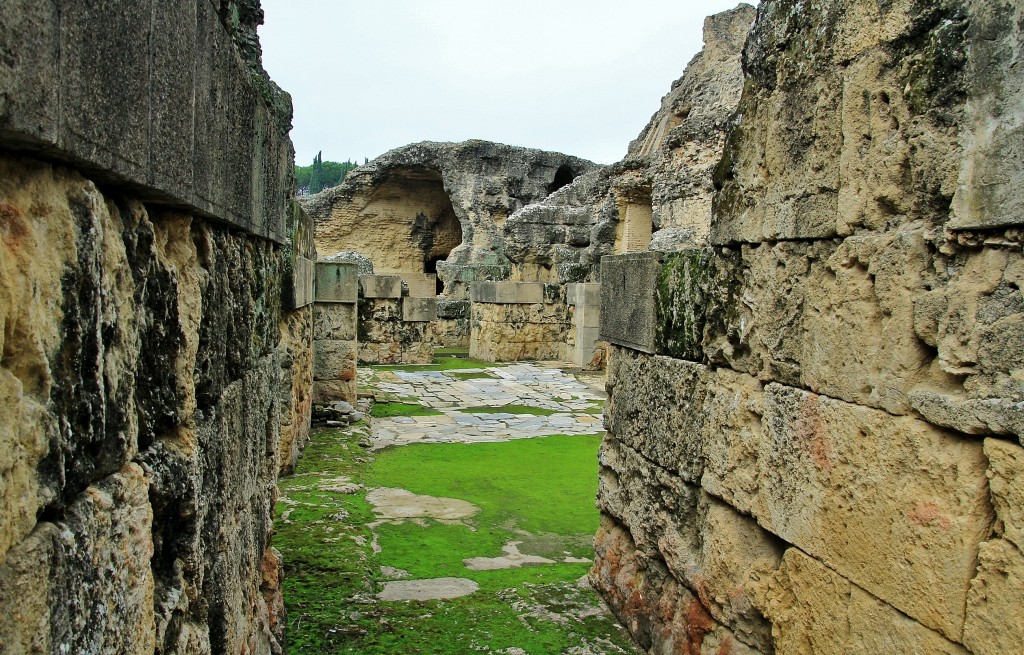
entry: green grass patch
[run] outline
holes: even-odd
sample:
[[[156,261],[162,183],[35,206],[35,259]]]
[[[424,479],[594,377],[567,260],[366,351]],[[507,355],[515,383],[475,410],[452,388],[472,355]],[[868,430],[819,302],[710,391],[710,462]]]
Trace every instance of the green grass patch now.
[[[558,413],[558,411],[544,408],[515,404],[510,404],[501,406],[481,406],[466,408],[461,408],[457,410],[466,413],[501,414],[533,415],[542,416],[549,416]]]
[[[404,371],[408,372],[427,371],[443,371],[465,369],[496,368],[502,366],[499,364],[466,358],[452,357],[435,357],[431,364],[387,365],[372,366],[373,370],[390,371]]]
[[[573,436],[558,435],[544,438],[517,440],[499,443],[455,444],[422,444],[389,449],[380,453],[367,475],[367,485],[404,488],[416,494],[458,498],[482,507],[477,519],[481,525],[499,525],[512,519],[519,528],[533,533],[548,532],[565,535],[596,532],[599,518],[593,504],[597,489],[596,457],[601,438],[595,435]]]
[[[465,348],[435,348],[434,353],[435,359],[445,357],[469,358],[469,351]]]
[[[376,403],[371,407],[370,416],[377,418],[382,418],[404,416],[423,416],[438,415],[443,412],[415,403],[397,402],[383,402],[381,403]]]
[[[449,377],[458,380],[483,379],[493,379],[493,376],[484,371],[468,371],[464,372],[456,371],[445,373]]]
[[[592,557],[592,538],[599,521],[593,502],[597,484],[596,454],[600,439],[594,436],[560,436],[486,444],[427,444],[390,449],[371,455],[360,445],[363,435],[331,430],[315,430],[295,475],[280,480],[281,498],[277,506],[274,543],[283,553],[285,565],[284,595],[288,616],[288,650],[291,655],[350,653],[385,655],[396,653],[455,654],[504,651],[514,647],[531,654],[562,653],[581,646],[595,652],[635,653],[610,616],[590,611],[598,602],[593,591],[577,582],[586,573],[590,564],[563,562],[492,571],[469,571],[462,560],[472,557],[496,557],[508,540],[522,541],[520,551],[560,560],[567,552],[577,557]],[[417,494],[459,498],[476,504],[481,510],[464,524],[423,523],[381,524],[372,530],[367,526],[376,519],[365,493],[344,494],[328,490],[342,477],[369,487],[385,486],[407,489]],[[423,602],[377,600],[383,565],[405,569],[415,578],[450,576],[472,578],[481,590],[456,600]],[[552,612],[562,617],[557,621],[548,618]]]

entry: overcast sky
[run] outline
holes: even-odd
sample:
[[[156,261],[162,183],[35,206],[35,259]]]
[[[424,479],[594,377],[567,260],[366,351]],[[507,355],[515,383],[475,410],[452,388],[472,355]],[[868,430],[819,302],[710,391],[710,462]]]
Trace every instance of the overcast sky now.
[[[370,159],[395,147],[422,140],[457,141],[476,138],[567,153],[603,163],[617,162],[660,105],[660,99],[701,47],[703,16],[737,6],[734,0],[262,0],[267,22],[260,29],[265,69],[293,98],[295,109],[293,137],[299,164],[309,164],[320,149],[325,160]]]

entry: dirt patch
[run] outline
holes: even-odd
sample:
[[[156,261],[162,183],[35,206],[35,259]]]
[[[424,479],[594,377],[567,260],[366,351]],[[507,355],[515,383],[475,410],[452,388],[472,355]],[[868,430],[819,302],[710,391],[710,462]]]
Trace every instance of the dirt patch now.
[[[479,589],[479,585],[474,581],[463,578],[436,578],[434,579],[408,580],[384,582],[382,591],[377,594],[378,598],[385,601],[415,600],[419,601],[453,599],[471,594]]]
[[[433,519],[439,522],[453,524],[463,523],[480,511],[479,507],[466,501],[458,499],[418,495],[403,489],[389,488],[376,488],[369,492],[365,498],[373,505],[373,510],[382,522],[401,523],[407,521],[417,522],[426,519]]]

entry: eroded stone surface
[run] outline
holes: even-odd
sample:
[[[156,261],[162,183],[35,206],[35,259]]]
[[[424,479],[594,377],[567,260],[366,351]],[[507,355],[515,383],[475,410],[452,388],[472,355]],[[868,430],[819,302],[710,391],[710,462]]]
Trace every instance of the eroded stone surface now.
[[[384,582],[381,591],[377,594],[378,598],[384,601],[396,601],[413,600],[418,601],[443,600],[461,597],[471,594],[479,589],[479,585],[474,581],[463,578],[434,578],[433,579],[390,581]]]
[[[429,518],[444,523],[461,523],[478,513],[481,509],[470,502],[458,499],[418,495],[403,489],[385,488],[375,488],[368,492],[366,498],[373,506],[374,511],[382,521],[400,523],[408,520],[425,519]]]

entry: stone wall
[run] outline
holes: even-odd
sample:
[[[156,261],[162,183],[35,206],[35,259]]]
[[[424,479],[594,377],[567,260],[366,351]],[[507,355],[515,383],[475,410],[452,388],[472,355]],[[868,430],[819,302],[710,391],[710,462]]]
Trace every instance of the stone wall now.
[[[566,301],[564,286],[533,283],[494,282],[476,282],[472,286],[470,357],[492,362],[499,361],[540,360],[566,361],[569,356],[567,351],[568,335],[571,324],[570,308]]]
[[[1019,151],[1022,131],[1018,102],[1021,7],[1014,3],[839,0],[809,4],[780,0],[762,3],[744,50],[746,81],[716,174],[707,245],[617,265],[623,279],[603,279],[602,334],[616,343],[611,358],[599,497],[602,521],[591,579],[639,642],[649,652],[822,653],[1015,653],[1023,638],[1024,564],[1019,539],[1024,387],[1021,217],[1008,209],[1024,190],[1017,163],[994,166]],[[632,322],[604,323],[616,307],[629,307]]]
[[[263,76],[257,56],[243,57],[236,43],[259,19],[242,11],[233,31],[219,2],[71,2],[7,2],[0,14],[0,407],[0,644],[10,653],[139,653],[282,652],[284,627],[277,555],[270,543],[276,476],[282,465],[283,424],[300,436],[309,415],[291,405],[302,396],[308,352],[302,344],[309,312],[281,299],[297,277],[293,254],[310,255],[298,245],[286,211],[291,161],[286,97]],[[258,11],[258,2],[223,3]]]

